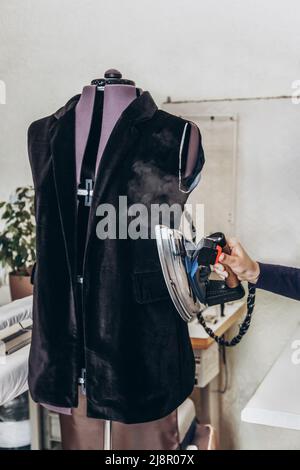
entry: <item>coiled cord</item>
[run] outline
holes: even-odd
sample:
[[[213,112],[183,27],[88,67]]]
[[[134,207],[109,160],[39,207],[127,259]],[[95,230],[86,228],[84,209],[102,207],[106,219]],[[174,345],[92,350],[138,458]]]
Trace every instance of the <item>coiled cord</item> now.
[[[240,325],[238,334],[230,340],[226,340],[223,336],[219,336],[214,333],[212,329],[208,327],[201,311],[197,316],[199,322],[209,336],[221,346],[231,347],[235,346],[240,343],[243,337],[249,329],[251,323],[253,311],[255,306],[255,302],[256,290],[255,286],[248,284],[247,310],[247,313],[243,321]]]

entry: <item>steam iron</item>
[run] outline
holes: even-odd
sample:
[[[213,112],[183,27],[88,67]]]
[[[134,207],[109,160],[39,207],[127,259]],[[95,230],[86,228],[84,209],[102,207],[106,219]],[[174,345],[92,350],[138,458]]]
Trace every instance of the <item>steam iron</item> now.
[[[211,266],[217,263],[222,251],[229,253],[230,251],[224,235],[220,231],[202,239],[197,244],[185,238],[180,231],[163,225],[157,225],[155,229],[156,239],[159,257],[165,281],[171,298],[179,314],[184,321],[188,322],[196,317],[209,335],[219,343],[228,346],[232,346],[238,343],[249,327],[254,306],[255,291],[253,287],[249,288],[247,303],[248,309],[246,318],[240,327],[239,334],[230,341],[217,337],[207,325],[202,315],[203,311],[206,307],[239,300],[245,296],[245,290],[233,272],[229,270],[229,275],[226,281],[210,280]]]
[[[188,251],[195,252],[196,246],[193,242],[189,242],[189,247],[180,230],[171,229],[163,225],[157,225],[155,228],[156,239],[159,257],[165,281],[171,298],[181,317],[188,322],[192,320],[204,307],[199,298],[196,297],[191,287],[188,273],[186,269],[186,260]]]

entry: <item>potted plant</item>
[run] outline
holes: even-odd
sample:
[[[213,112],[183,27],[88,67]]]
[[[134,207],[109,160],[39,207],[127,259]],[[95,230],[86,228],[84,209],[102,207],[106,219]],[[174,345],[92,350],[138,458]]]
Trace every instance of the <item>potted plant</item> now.
[[[4,201],[0,203],[0,207],[1,215],[0,219],[3,223],[4,227],[0,234],[0,263],[5,270],[9,272],[9,282],[12,301],[13,300],[24,297],[31,294],[33,289],[30,280],[32,269],[35,262],[35,230],[34,207],[34,191],[32,186],[18,187],[15,193],[8,202]]]

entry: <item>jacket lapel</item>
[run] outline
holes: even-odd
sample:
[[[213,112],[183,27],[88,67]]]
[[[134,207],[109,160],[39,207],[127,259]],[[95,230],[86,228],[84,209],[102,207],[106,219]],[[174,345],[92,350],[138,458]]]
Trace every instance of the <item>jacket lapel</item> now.
[[[136,141],[138,134],[139,134],[137,128],[130,122],[123,118],[116,124],[108,141],[100,161],[96,177],[90,214],[90,220],[87,233],[87,243],[89,240],[91,232],[95,227],[96,219],[95,217],[97,208],[105,199],[105,193],[110,184],[112,184],[114,173],[118,171],[119,165],[126,156]]]
[[[76,241],[77,207],[77,191],[75,149],[75,107],[81,95],[77,95],[68,102],[66,106],[57,111],[54,116],[56,119],[50,131],[50,142],[52,154],[55,183],[62,226],[71,279],[75,282],[76,276]],[[90,214],[90,220],[88,225],[86,247],[88,248],[91,232],[94,228],[96,210],[98,206],[105,198],[105,193],[121,161],[128,155],[129,149],[133,148],[139,134],[139,124],[151,118],[157,109],[156,105],[148,92],[144,92],[127,107],[118,120],[109,138],[103,153],[99,166],[96,178]]]
[[[114,172],[118,170],[120,164],[130,153],[130,149],[133,148],[139,135],[139,124],[151,118],[157,109],[157,107],[149,92],[144,92],[129,105],[122,114],[116,124],[109,138],[100,161],[96,178],[91,208],[90,221],[87,234],[87,245],[92,231],[95,227],[95,221],[96,210],[100,203],[105,201],[105,193],[110,184],[112,184]]]
[[[75,277],[76,257],[76,231],[77,209],[76,165],[75,158],[75,111],[74,106],[63,114],[58,119],[51,130],[50,138],[50,142],[52,154],[54,175],[55,182],[61,221],[64,235],[65,246],[70,272],[71,279],[74,281]]]

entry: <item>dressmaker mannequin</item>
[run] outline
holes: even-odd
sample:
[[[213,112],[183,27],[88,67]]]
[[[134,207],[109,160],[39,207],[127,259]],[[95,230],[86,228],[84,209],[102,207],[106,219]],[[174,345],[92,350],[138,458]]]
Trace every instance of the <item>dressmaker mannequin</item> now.
[[[102,155],[110,135],[122,113],[130,104],[135,99],[143,92],[140,89],[136,88],[135,83],[129,80],[122,79],[121,73],[113,69],[106,71],[103,79],[93,80],[91,85],[84,87],[80,98],[76,106],[75,113],[75,147],[76,169],[77,184],[79,185],[81,176],[82,164],[90,134],[91,125],[95,118],[95,112],[96,94],[103,94],[101,98],[103,105],[103,112],[99,120],[100,129],[98,129],[99,142],[96,160],[95,176],[96,175]],[[187,177],[192,174],[197,162],[200,139],[198,129],[192,122],[189,131],[185,136],[185,140],[182,146],[185,150],[187,155],[185,169],[183,177]],[[60,413],[63,441],[68,432],[68,426],[72,425],[70,423],[72,411],[64,409],[55,409]],[[103,435],[103,449],[108,450],[112,448],[111,437],[111,422],[107,420],[104,422]],[[80,416],[82,427],[87,426],[82,415],[82,410]]]
[[[96,91],[102,91],[104,94],[103,112],[100,139],[97,157],[97,168],[98,166],[104,149],[112,130],[122,113],[127,107],[141,92],[135,86],[134,82],[122,79],[120,72],[112,69],[105,72],[105,79],[98,79],[93,81],[91,85],[84,87],[79,101],[76,107],[76,159],[77,181],[79,181],[80,170],[90,127],[92,116],[94,100]]]
[[[97,89],[103,90],[104,94],[104,102],[101,133],[97,159],[97,168],[98,166],[105,146],[113,128],[122,113],[133,100],[143,92],[135,87],[134,81],[123,79],[119,71],[112,69],[108,69],[104,75],[105,79],[99,79],[93,80],[91,85],[84,87],[79,101],[76,107],[76,163],[77,181],[79,181],[80,170],[91,122],[95,94]],[[197,161],[199,142],[199,133],[195,124],[191,122],[191,130],[189,138],[187,163],[184,176],[186,177],[192,174],[194,168]]]

